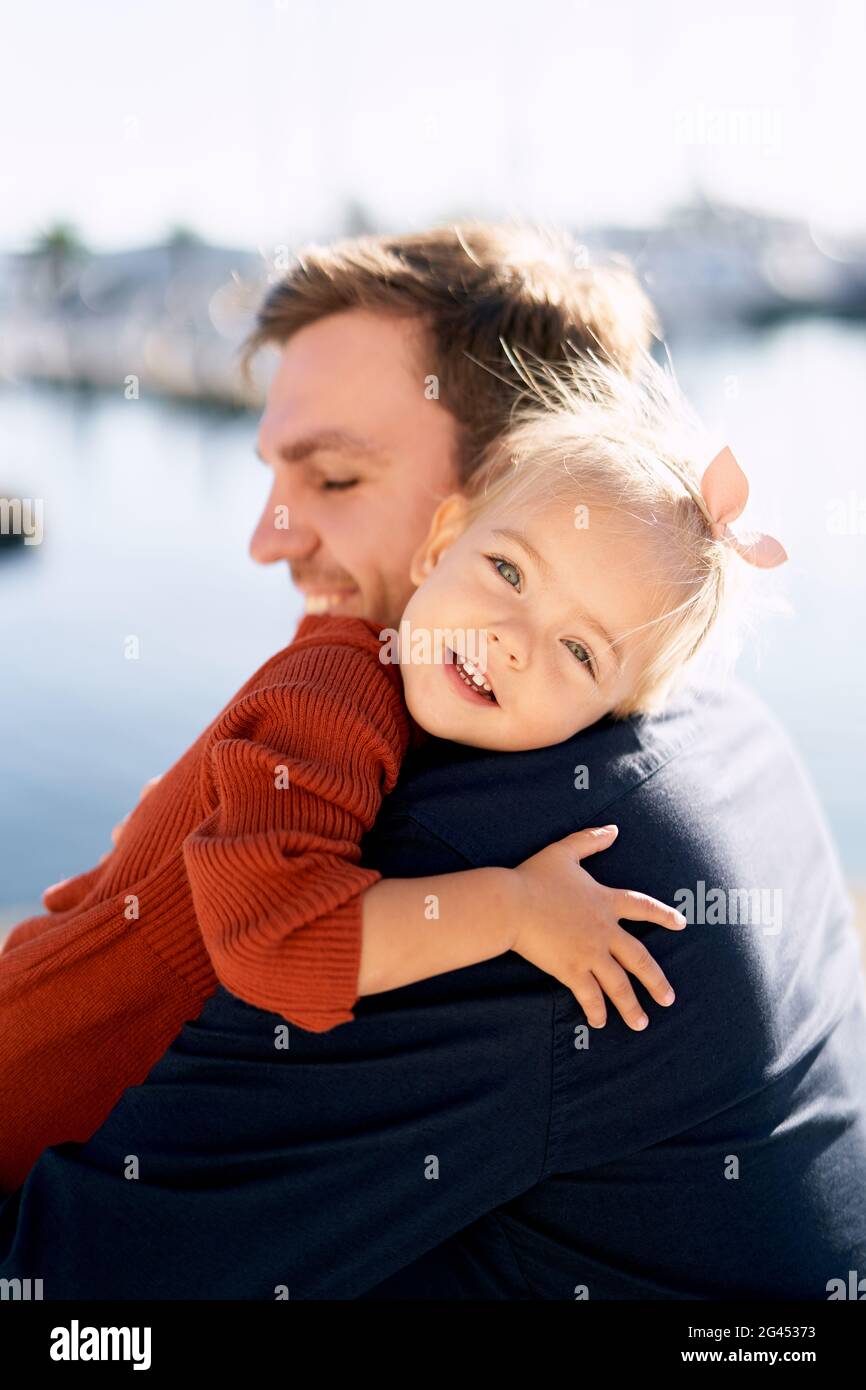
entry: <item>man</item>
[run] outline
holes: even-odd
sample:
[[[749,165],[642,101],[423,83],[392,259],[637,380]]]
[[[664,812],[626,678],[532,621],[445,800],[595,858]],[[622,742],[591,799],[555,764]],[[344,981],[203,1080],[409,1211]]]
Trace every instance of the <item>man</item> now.
[[[413,753],[364,846],[364,861],[389,876],[411,877],[520,860],[578,827],[616,821],[620,837],[592,866],[598,879],[692,907],[684,934],[637,928],[677,989],[677,1002],[636,1034],[611,1010],[605,1028],[589,1032],[572,993],[513,953],[357,1002],[354,1022],[320,1035],[291,1028],[220,990],[87,1144],[50,1149],[0,1211],[0,1277],[43,1278],[45,1298],[680,1298],[736,1296],[820,1299],[866,1261],[866,1019],[859,953],[835,856],[809,786],[781,733],[754,699],[735,688],[680,701],[659,719],[598,724],[556,748],[498,756],[433,740]],[[468,476],[484,444],[506,425],[522,352],[549,359],[592,348],[625,366],[650,325],[645,302],[625,275],[579,272],[500,228],[361,241],[310,254],[267,298],[251,348],[273,341],[283,349],[258,436],[274,484],[251,548],[261,562],[287,561],[311,611],[344,611],[392,621],[409,594],[408,565],[438,499]]]

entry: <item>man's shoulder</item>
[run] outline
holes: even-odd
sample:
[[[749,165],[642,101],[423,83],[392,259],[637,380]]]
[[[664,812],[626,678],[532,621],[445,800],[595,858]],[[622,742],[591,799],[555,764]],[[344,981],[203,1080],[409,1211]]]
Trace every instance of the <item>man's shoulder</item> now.
[[[602,722],[560,745],[528,753],[494,754],[448,744],[418,749],[408,761],[395,791],[385,800],[364,860],[388,876],[414,876],[489,865],[515,866],[550,843],[585,826],[616,823],[621,831],[613,847],[592,859],[591,876],[611,887],[637,889],[682,909],[691,923],[684,935],[638,924],[633,927],[665,970],[688,984],[688,1004],[678,1004],[673,1022],[660,1037],[691,1048],[696,1075],[729,1036],[731,1000],[737,1000],[738,1031],[730,1057],[731,1085],[751,1084],[763,1066],[787,1066],[828,1032],[860,987],[857,943],[850,925],[850,907],[834,846],[808,777],[783,730],[759,697],[733,680],[717,691],[688,693],[654,719]]]
[[[605,719],[557,746],[521,753],[498,753],[431,739],[407,757],[397,787],[382,809],[391,816],[410,816],[429,831],[455,845],[471,862],[488,863],[492,837],[504,848],[513,838],[521,858],[534,851],[527,849],[527,830],[538,839],[537,848],[580,827],[599,823],[599,817],[625,801],[649,804],[662,782],[669,809],[674,813],[678,796],[685,801],[722,766],[731,769],[791,763],[795,759],[783,731],[758,696],[733,679],[716,691],[692,689],[678,696],[661,715],[623,720]]]

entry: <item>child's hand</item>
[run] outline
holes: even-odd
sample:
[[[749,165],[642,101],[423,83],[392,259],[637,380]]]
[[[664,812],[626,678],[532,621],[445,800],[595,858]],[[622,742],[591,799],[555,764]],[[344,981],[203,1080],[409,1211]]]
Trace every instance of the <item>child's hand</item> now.
[[[610,846],[618,833],[616,825],[579,831],[549,846],[514,869],[524,890],[520,922],[511,948],[571,989],[593,1027],[603,1027],[606,1021],[604,990],[629,1026],[639,1031],[649,1024],[626,972],[633,972],[659,1004],[670,1005],[676,997],[665,976],[644,945],[620,926],[618,919],[653,922],[677,931],[687,926],[685,916],[653,898],[637,892],[608,888],[598,883],[581,867],[580,860]]]
[[[129,812],[111,831],[112,844],[116,847],[133,812]],[[139,800],[139,805],[162,779],[162,774],[148,780],[141,789]],[[102,863],[110,857],[111,851],[101,856],[99,863]]]
[[[44,890],[42,900],[46,910],[54,912],[64,912],[77,905],[91,888],[99,872],[100,866],[110,858],[114,851],[109,851],[100,856],[97,864],[94,868],[51,885]],[[132,811],[111,831],[112,844],[117,847]],[[161,780],[161,776],[157,776],[145,783],[140,793],[139,804]]]

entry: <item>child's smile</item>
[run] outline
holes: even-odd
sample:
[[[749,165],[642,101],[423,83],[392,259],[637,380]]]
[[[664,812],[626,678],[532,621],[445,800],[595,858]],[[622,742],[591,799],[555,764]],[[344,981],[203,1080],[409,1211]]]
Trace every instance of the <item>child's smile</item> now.
[[[624,512],[601,506],[591,509],[589,526],[577,528],[572,505],[550,501],[527,516],[513,507],[478,516],[467,525],[464,499],[456,497],[441,505],[413,577],[420,584],[404,612],[400,630],[429,636],[426,648],[437,653],[433,659],[413,657],[411,642],[400,642],[400,662],[407,704],[416,722],[435,736],[480,747],[515,751],[557,744],[603,717],[630,691],[652,649],[652,623],[672,601],[657,537]],[[458,630],[468,645],[447,646],[434,638]]]
[[[476,663],[462,659],[449,648],[446,648],[446,661],[443,665],[443,671],[453,680],[455,675],[462,689],[458,692],[463,694],[464,690],[470,699],[480,699],[490,704],[497,704],[495,694],[485,673]]]

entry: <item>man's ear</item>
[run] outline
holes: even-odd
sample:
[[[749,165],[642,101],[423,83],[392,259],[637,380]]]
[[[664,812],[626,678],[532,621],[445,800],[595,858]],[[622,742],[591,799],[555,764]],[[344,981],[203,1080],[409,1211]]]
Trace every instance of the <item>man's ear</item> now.
[[[441,502],[434,513],[426,539],[414,554],[410,566],[410,577],[414,585],[420,585],[435,567],[441,555],[462,533],[466,525],[468,510],[468,501],[462,493],[452,493]]]

